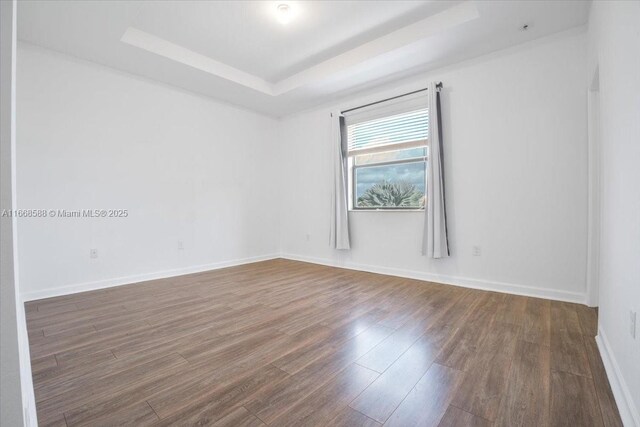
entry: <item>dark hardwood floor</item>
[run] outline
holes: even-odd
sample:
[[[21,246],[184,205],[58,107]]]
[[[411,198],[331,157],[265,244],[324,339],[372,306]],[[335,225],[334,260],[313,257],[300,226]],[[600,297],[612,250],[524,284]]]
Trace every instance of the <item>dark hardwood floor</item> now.
[[[469,289],[284,260],[271,261],[26,303],[38,417],[41,426],[180,425],[250,426],[614,426],[622,426],[594,339],[597,321],[597,311],[580,305]]]

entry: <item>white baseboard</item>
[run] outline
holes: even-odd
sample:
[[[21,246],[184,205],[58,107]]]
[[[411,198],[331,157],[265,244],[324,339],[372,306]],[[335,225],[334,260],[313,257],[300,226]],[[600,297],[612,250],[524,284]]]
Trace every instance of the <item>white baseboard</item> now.
[[[279,258],[279,254],[269,254],[267,255],[257,256],[214,263],[161,271],[159,272],[140,274],[109,279],[76,284],[38,291],[23,293],[21,296],[23,302],[83,292],[153,280],[166,278],[218,269],[256,262]]]
[[[598,334],[595,338],[604,367],[624,426],[629,427],[640,427],[640,416],[634,402],[630,391],[623,376],[616,359],[612,351],[606,335],[602,329],[598,329]]]
[[[408,278],[463,287],[483,290],[500,292],[546,299],[570,302],[582,304],[586,304],[586,294],[582,293],[578,293],[506,283],[453,276],[436,274],[420,271],[370,265],[338,261],[329,259],[295,255],[293,254],[281,254],[282,258],[354,270]]]
[[[586,300],[585,294],[499,282],[430,273],[426,272],[338,261],[329,259],[288,254],[269,254],[260,256],[251,257],[157,272],[134,275],[76,284],[38,291],[23,293],[21,297],[23,302],[65,295],[165,278],[201,272],[278,258],[283,258],[305,262],[355,270],[395,276],[476,289],[501,292],[534,297],[585,304]]]

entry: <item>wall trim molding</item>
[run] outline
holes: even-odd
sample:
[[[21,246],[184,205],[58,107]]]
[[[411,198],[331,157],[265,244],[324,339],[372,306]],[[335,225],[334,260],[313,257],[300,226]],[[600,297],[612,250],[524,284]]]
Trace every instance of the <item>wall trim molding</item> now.
[[[287,259],[347,269],[401,277],[475,289],[513,294],[582,304],[586,304],[586,294],[555,290],[501,282],[484,280],[455,276],[436,274],[420,271],[378,266],[321,258],[283,253],[281,257]]]
[[[213,263],[180,268],[173,269],[150,273],[146,273],[101,280],[76,284],[49,289],[24,293],[21,296],[23,303],[30,301],[66,295],[101,289],[137,283],[152,280],[167,278],[219,269],[273,259],[280,258],[278,253],[270,254],[224,261]]]
[[[604,367],[624,426],[629,427],[640,427],[640,415],[638,410],[635,406],[632,396],[612,350],[603,329],[599,328],[598,334],[595,338]]]

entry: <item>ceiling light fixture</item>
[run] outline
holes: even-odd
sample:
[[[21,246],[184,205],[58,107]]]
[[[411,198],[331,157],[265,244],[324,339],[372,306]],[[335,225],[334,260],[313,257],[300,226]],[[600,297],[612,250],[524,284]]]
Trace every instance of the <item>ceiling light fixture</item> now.
[[[291,21],[292,17],[291,7],[287,4],[279,4],[277,7],[277,18],[280,23],[284,25],[288,24]]]

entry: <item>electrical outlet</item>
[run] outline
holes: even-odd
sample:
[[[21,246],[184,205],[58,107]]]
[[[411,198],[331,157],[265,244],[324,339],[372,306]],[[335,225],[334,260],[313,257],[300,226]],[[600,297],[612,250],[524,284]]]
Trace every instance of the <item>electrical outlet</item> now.
[[[473,246],[472,249],[472,255],[475,256],[481,256],[481,247],[479,246]]]
[[[311,236],[309,235],[311,234],[306,234],[305,237],[307,242],[310,241]]]
[[[632,311],[630,311],[630,334],[635,340],[636,336],[636,312]]]
[[[98,253],[97,249],[90,249],[90,257],[91,259],[95,259],[98,258]]]
[[[184,249],[184,245],[182,240],[179,240],[177,244],[177,248],[178,250],[182,250]]]

